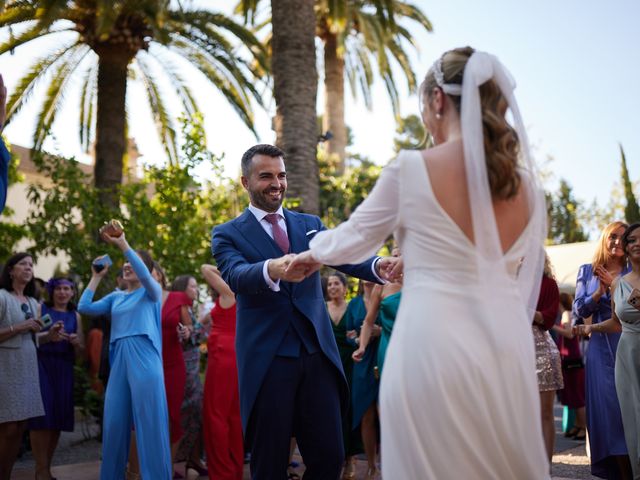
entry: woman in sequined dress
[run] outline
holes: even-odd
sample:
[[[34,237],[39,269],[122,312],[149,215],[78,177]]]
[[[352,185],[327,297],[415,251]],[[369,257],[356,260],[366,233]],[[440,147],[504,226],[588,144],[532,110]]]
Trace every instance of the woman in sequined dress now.
[[[555,323],[559,310],[559,290],[551,269],[548,256],[545,260],[545,268],[541,283],[541,288],[537,306],[532,325],[536,356],[536,367],[540,397],[542,429],[549,461],[552,457],[555,437],[555,428],[553,407],[556,391],[563,388],[561,363],[559,351],[549,332]]]

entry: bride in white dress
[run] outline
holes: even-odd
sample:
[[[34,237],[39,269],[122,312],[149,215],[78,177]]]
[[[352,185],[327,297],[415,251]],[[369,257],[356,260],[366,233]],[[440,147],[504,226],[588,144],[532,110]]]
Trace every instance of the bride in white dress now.
[[[549,479],[549,469],[539,419],[539,399],[535,369],[534,345],[530,327],[539,290],[543,262],[542,247],[546,229],[546,210],[513,91],[513,80],[495,56],[465,48],[446,52],[429,71],[421,87],[422,117],[437,146],[425,151],[404,151],[384,170],[372,192],[347,221],[333,230],[318,233],[305,253],[299,255],[288,268],[307,268],[309,274],[321,264],[357,263],[369,257],[393,231],[404,257],[403,296],[387,353],[380,388],[382,471],[384,479]],[[504,119],[509,108],[514,128]]]

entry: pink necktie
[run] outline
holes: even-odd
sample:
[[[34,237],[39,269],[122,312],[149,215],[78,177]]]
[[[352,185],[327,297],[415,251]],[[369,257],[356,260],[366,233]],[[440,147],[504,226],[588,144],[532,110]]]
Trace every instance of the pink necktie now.
[[[275,241],[282,251],[286,254],[289,252],[290,244],[286,233],[280,226],[278,222],[280,215],[272,213],[273,214],[268,214],[263,218],[272,225],[273,237]]]

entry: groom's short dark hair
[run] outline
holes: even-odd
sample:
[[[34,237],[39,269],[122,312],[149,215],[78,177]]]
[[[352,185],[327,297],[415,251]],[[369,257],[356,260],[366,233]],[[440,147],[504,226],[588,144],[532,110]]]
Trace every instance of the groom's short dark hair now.
[[[285,158],[285,155],[283,151],[277,147],[269,144],[259,144],[250,148],[243,154],[241,162],[241,169],[243,177],[248,177],[250,174],[252,158],[256,155],[264,155],[275,158],[280,157]]]

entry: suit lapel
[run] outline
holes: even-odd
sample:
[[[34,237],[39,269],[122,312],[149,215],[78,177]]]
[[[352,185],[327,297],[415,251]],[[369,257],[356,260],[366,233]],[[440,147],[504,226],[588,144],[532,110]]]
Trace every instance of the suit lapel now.
[[[236,220],[236,227],[246,239],[259,253],[265,259],[277,258],[282,255],[277,245],[266,232],[252,213],[247,208],[242,215]]]
[[[245,238],[259,253],[265,260],[278,258],[282,256],[283,254],[278,246],[262,227],[252,212],[246,209],[242,215],[236,220],[236,227]],[[279,283],[285,290],[291,290],[291,283],[282,281]],[[289,225],[287,227],[289,231]]]
[[[300,253],[308,249],[307,240],[305,234],[305,225],[303,219],[298,215],[288,210],[284,209],[283,210],[287,226],[287,232],[290,244],[290,253]]]

